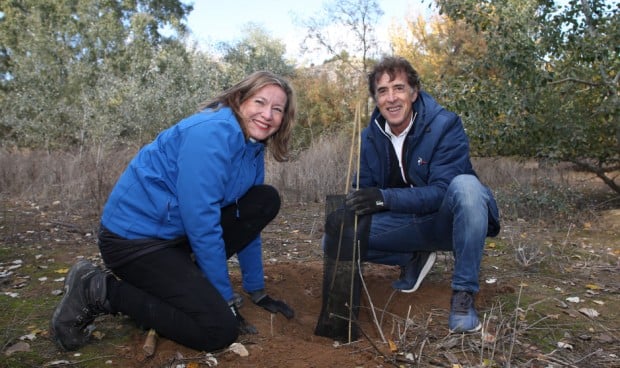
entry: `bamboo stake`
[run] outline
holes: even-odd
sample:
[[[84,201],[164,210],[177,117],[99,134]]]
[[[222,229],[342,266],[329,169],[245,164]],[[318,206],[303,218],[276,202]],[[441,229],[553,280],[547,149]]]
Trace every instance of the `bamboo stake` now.
[[[352,334],[353,312],[353,301],[354,287],[355,269],[357,266],[356,260],[357,252],[357,224],[358,216],[354,215],[354,224],[353,228],[354,232],[353,239],[353,251],[351,263],[351,280],[350,287],[349,310],[348,333],[348,342],[351,343]],[[356,133],[358,138],[357,157],[356,173],[357,177],[356,184],[358,190],[359,188],[360,148],[359,146],[361,133],[361,113],[360,111],[361,107],[358,101],[355,112],[354,121],[354,126],[352,136],[352,141],[355,140]],[[352,158],[349,163],[348,177],[350,177],[350,173],[352,164]],[[355,144],[352,142],[351,157]],[[347,179],[347,185],[349,180]]]

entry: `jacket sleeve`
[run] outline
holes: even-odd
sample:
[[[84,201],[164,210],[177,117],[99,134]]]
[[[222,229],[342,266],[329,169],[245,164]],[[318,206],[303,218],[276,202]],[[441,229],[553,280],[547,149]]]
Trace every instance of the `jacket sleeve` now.
[[[418,176],[421,182],[417,182],[415,187],[409,188],[397,188],[383,189],[384,200],[389,208],[396,212],[423,214],[434,212],[438,210],[442,202],[448,187],[453,178],[460,174],[471,173],[469,157],[469,143],[460,118],[453,113],[445,112],[449,116],[440,116],[445,121],[441,124],[433,124],[432,129],[439,130],[437,138],[431,140],[433,145],[428,161],[428,174],[426,178]],[[408,163],[410,172],[415,172],[415,168],[411,169],[411,165],[420,165],[416,160],[410,159]]]
[[[242,274],[242,286],[245,291],[250,292],[261,290],[265,288],[264,281],[264,274],[262,254],[262,244],[260,235],[253,240],[243,249],[237,255]],[[264,160],[262,156],[257,162],[258,167],[257,176],[254,185],[260,185],[264,183]]]
[[[215,121],[195,127],[186,133],[180,144],[177,162],[178,166],[177,193],[182,221],[197,262],[202,271],[220,293],[225,300],[231,300],[234,295],[228,272],[226,254],[221,223],[221,205],[223,201],[232,159],[243,146],[243,134],[232,124],[220,124]]]
[[[261,237],[259,235],[237,254],[242,274],[242,286],[245,291],[250,292],[261,290],[265,288],[264,281],[264,272],[262,262],[262,254]]]

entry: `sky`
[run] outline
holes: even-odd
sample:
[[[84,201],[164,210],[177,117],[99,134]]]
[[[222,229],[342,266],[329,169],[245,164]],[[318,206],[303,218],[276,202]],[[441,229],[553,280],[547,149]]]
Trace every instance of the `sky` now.
[[[243,38],[242,28],[250,22],[257,24],[267,31],[271,37],[282,40],[287,48],[287,57],[298,57],[298,46],[305,33],[305,29],[295,24],[294,19],[306,19],[317,14],[323,7],[325,0],[186,0],[185,3],[193,3],[194,9],[188,18],[188,25],[198,46],[206,48],[219,42],[234,42]],[[428,10],[429,0],[395,0],[377,0],[384,13],[377,27],[377,32],[382,38],[387,39],[389,25],[395,21],[402,23],[412,14],[420,14]]]

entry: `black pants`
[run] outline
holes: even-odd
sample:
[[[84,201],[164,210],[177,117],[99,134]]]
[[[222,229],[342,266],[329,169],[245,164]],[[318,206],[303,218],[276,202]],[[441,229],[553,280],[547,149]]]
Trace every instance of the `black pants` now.
[[[226,347],[238,338],[238,324],[227,303],[191,258],[191,248],[176,242],[176,246],[160,248],[111,269],[120,280],[113,279],[109,282],[108,297],[114,312],[119,312],[129,316],[142,327],[155,329],[158,334],[190,348],[202,351],[213,351]],[[228,258],[246,247],[278,213],[280,206],[280,198],[275,188],[265,185],[252,187],[236,204],[222,209],[221,223]],[[125,242],[129,240],[119,239]]]

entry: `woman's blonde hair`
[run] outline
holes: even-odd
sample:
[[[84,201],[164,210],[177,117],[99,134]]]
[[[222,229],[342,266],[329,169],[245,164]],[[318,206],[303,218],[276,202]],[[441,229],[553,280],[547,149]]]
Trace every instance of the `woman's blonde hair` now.
[[[240,105],[264,87],[270,85],[276,85],[282,88],[286,95],[287,100],[281,125],[275,134],[267,138],[264,142],[276,160],[282,162],[288,159],[289,144],[295,119],[296,109],[296,103],[295,94],[289,82],[282,77],[268,71],[259,71],[251,74],[238,83],[223,92],[217,96],[200,104],[199,110],[203,110],[207,108],[217,109],[223,106],[231,107],[247,139],[249,137],[244,123],[240,113]]]

